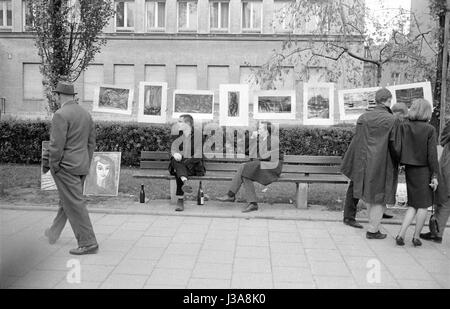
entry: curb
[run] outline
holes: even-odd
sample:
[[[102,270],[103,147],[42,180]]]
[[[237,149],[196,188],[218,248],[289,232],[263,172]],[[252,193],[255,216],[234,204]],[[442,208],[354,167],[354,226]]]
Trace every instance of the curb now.
[[[117,209],[95,208],[87,208],[90,213],[116,214],[133,215],[145,215],[168,216],[198,217],[213,218],[229,218],[252,219],[286,220],[320,222],[342,222],[342,219],[324,218],[313,218],[306,216],[295,216],[281,215],[271,216],[255,213],[251,215],[238,213],[237,214],[203,213],[196,212],[192,213],[186,212],[164,211],[141,210],[129,209]],[[40,211],[50,211],[55,212],[57,205],[51,206],[46,206],[10,205],[0,206],[0,209],[13,210]],[[401,220],[388,220],[390,221],[383,220],[382,223],[392,225],[401,225]],[[360,223],[368,223],[368,219],[357,218]]]

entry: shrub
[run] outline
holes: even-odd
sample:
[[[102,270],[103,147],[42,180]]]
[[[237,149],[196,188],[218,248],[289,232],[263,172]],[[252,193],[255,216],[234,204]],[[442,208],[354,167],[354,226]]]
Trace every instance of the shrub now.
[[[157,151],[169,151],[172,139],[169,125],[154,125],[135,123],[96,122],[97,140],[96,151],[118,151],[122,153],[122,164],[128,166],[139,166],[139,155],[142,150]],[[354,132],[354,126],[318,127],[297,126],[299,127],[286,127],[280,129],[280,148],[285,154],[302,155],[321,155],[340,156],[344,154],[350,142]],[[0,121],[0,163],[20,163],[33,164],[40,163],[42,141],[49,140],[50,122],[46,121],[12,120]]]

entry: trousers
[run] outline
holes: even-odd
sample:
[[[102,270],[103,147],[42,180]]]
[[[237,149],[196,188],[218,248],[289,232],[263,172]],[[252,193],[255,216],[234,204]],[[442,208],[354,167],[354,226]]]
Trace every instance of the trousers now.
[[[60,199],[58,212],[49,231],[52,236],[56,239],[60,238],[61,233],[64,228],[68,219],[72,228],[79,247],[88,246],[97,244],[97,242],[93,228],[82,192],[84,183],[86,176],[72,175],[62,168],[55,174],[52,169],[51,172],[58,190]]]
[[[359,201],[359,199],[353,197],[353,181],[350,181],[349,184],[347,191],[346,196],[344,207],[344,219],[354,221],[356,217],[357,210],[357,206]]]
[[[257,202],[257,198],[253,181],[250,179],[242,176],[242,172],[244,168],[245,164],[245,163],[240,165],[236,173],[233,177],[230,187],[229,191],[233,192],[235,195],[238,192],[242,184],[244,186],[246,201],[249,203],[255,203]]]
[[[440,204],[438,204],[436,208],[435,214],[438,222],[439,232],[437,236],[442,237],[448,220],[450,215],[450,199],[445,202],[446,203]]]
[[[381,204],[376,204],[366,203],[368,212],[368,217],[369,223],[368,228],[368,232],[374,233],[379,231],[380,226],[384,211],[385,211],[386,206],[385,206]]]

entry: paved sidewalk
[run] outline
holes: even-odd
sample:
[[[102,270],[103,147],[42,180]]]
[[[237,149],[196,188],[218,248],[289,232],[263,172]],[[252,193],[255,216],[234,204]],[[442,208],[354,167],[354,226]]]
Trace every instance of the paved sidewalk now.
[[[21,210],[0,209],[1,231],[1,288],[181,288],[397,288],[450,288],[450,233],[448,229],[442,245],[426,242],[419,248],[414,248],[411,243],[411,227],[404,247],[396,247],[393,238],[397,232],[399,225],[383,225],[389,235],[386,240],[366,240],[364,231],[345,226],[340,222],[327,221],[277,220],[261,218],[221,218],[190,216],[184,214],[175,216],[139,214],[129,215],[122,214],[90,213],[100,245],[99,254],[79,257],[81,268],[81,283],[68,283],[66,278],[76,256],[69,255],[68,250],[76,246],[70,226],[66,226],[61,239],[54,245],[48,245],[42,231],[53,221],[55,211]]]

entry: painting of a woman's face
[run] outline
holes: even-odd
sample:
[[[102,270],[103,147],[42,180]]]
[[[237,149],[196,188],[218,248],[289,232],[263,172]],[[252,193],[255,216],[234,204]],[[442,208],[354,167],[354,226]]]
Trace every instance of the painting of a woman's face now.
[[[99,181],[103,181],[109,175],[110,171],[110,164],[100,162],[97,162],[96,171],[97,176]]]

